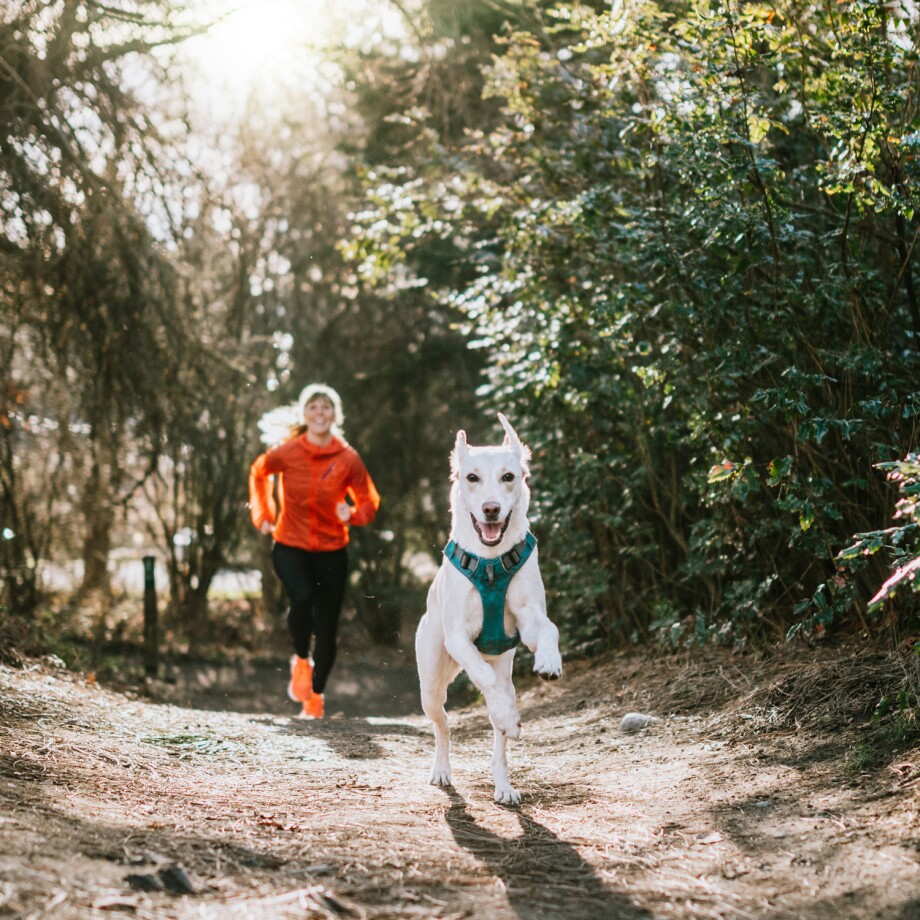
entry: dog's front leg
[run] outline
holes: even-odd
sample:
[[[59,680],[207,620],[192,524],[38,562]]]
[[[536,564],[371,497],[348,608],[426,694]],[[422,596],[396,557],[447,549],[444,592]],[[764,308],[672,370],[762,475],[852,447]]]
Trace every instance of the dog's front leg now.
[[[492,771],[495,788],[494,799],[497,803],[508,805],[515,805],[520,804],[521,798],[520,792],[511,785],[508,768],[506,748],[507,744],[507,736],[496,730],[494,736],[492,763]]]
[[[493,743],[492,766],[492,772],[494,784],[494,800],[498,803],[506,805],[518,805],[521,800],[521,794],[511,785],[508,767],[507,754],[507,736],[495,728]],[[495,673],[500,683],[504,685],[508,695],[514,700],[515,694],[512,677],[513,653],[507,653],[492,663]]]
[[[562,673],[562,662],[559,646],[559,629],[549,620],[544,606],[536,601],[523,606],[517,613],[518,626],[522,642],[534,655],[534,672],[547,681],[558,679]]]
[[[479,651],[467,635],[455,631],[445,636],[445,643],[448,653],[467,674],[472,683],[480,690],[484,696],[490,719],[495,730],[508,737],[515,738],[519,737],[521,724],[513,693],[509,693],[507,687],[497,677],[491,665],[484,661]],[[504,653],[513,658],[513,652]]]
[[[532,557],[510,584],[507,599],[508,605],[514,613],[522,642],[534,655],[534,672],[546,680],[556,680],[562,675],[562,661],[559,649],[559,631],[548,617],[544,585],[541,578],[535,549]]]

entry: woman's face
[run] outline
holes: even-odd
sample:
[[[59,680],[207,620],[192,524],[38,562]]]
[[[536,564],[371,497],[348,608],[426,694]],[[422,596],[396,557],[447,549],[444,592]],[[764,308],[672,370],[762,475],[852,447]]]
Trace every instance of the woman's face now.
[[[310,400],[304,408],[304,420],[308,430],[312,434],[319,436],[324,436],[329,434],[335,418],[334,408],[330,400],[323,396],[317,396]]]

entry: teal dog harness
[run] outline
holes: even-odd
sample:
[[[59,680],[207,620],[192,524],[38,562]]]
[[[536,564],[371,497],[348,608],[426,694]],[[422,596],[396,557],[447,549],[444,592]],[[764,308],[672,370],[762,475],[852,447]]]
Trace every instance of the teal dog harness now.
[[[483,624],[481,633],[473,642],[483,654],[497,655],[516,647],[520,641],[519,631],[509,638],[504,632],[504,612],[507,589],[513,576],[520,570],[529,558],[538,543],[531,533],[527,533],[524,539],[498,558],[485,559],[462,549],[452,539],[444,549],[444,555],[478,590],[483,604]]]

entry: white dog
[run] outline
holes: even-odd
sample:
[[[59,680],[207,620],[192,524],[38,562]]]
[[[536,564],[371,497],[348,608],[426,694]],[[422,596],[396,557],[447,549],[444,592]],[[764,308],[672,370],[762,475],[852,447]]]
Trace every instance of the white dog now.
[[[507,737],[518,738],[521,726],[512,679],[512,667],[516,646],[520,640],[535,654],[535,672],[545,679],[558,679],[562,671],[557,629],[547,616],[545,594],[537,559],[536,541],[529,532],[528,513],[530,492],[527,484],[529,453],[503,414],[497,415],[506,433],[502,446],[470,447],[464,431],[458,432],[451,460],[451,531],[442,563],[428,594],[427,607],[416,634],[416,653],[424,712],[434,725],[436,746],[430,783],[441,786],[451,785],[448,720],[444,706],[449,685],[462,669],[483,694],[495,735],[492,763],[496,802],[518,805],[521,794],[509,784],[506,748]]]

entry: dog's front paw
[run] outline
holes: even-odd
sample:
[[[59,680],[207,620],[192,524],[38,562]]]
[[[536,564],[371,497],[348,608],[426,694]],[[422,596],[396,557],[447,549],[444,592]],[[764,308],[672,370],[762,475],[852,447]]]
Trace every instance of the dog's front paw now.
[[[545,680],[555,680],[561,677],[562,673],[562,660],[559,651],[555,649],[551,652],[547,653],[540,653],[539,651],[535,657],[534,672]]]
[[[495,787],[494,798],[495,802],[505,805],[519,805],[521,801],[521,796],[519,792],[510,785],[497,786]]]
[[[451,787],[452,781],[450,767],[447,765],[441,765],[435,764],[432,770],[429,782],[433,785],[441,787]]]
[[[491,708],[489,712],[492,724],[496,731],[509,738],[515,739],[519,737],[521,732],[521,719],[516,707],[512,705]]]

